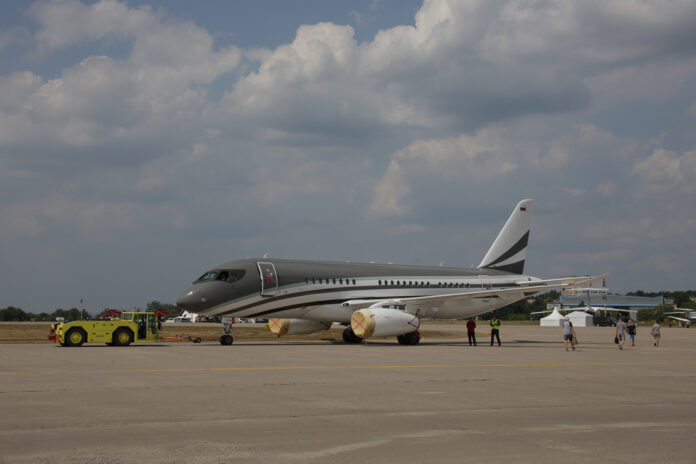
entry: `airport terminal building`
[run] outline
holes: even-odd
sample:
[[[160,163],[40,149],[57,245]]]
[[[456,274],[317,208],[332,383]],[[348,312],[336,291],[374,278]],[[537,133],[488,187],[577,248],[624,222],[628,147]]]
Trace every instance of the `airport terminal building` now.
[[[626,310],[632,312],[664,304],[664,296],[654,297],[630,296],[614,294],[609,294],[591,293],[590,295],[586,294],[572,295],[561,295],[560,300],[561,308],[575,307],[581,304],[600,307],[603,306]]]

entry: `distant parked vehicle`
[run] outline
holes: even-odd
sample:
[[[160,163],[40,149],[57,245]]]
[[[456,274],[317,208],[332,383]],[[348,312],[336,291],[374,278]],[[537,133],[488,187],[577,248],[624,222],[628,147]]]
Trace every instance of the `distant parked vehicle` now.
[[[613,327],[616,326],[617,322],[618,321],[614,318],[609,316],[594,316],[593,319],[593,325],[597,327],[602,326],[609,326]]]

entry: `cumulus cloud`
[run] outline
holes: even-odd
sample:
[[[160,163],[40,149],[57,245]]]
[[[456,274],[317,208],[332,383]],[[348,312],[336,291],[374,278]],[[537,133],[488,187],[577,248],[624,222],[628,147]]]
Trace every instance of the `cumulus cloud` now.
[[[46,80],[28,71],[0,77],[0,118],[3,122],[0,134],[0,147],[4,147],[10,158],[28,145],[50,151],[49,146],[100,148],[92,152],[106,153],[103,147],[121,143],[132,146],[133,140],[160,139],[164,126],[170,134],[185,134],[188,125],[200,119],[207,103],[206,89],[197,85],[210,83],[221,75],[234,69],[240,61],[241,51],[234,46],[216,50],[211,37],[205,30],[192,24],[167,21],[147,7],[129,8],[126,3],[104,0],[88,6],[76,1],[34,3],[29,10],[40,26],[34,37],[38,46],[50,50],[71,45],[79,41],[95,41],[112,35],[133,40],[130,55],[124,59],[115,59],[108,56],[90,55],[75,65],[64,68],[60,77]],[[15,161],[21,163],[25,158],[17,156]],[[171,130],[180,124],[182,131]]]
[[[0,77],[0,246],[20,242],[27,251],[42,237],[60,251],[66,242],[77,252],[82,244],[71,237],[151,237],[156,242],[173,233],[194,262],[203,263],[272,250],[280,255],[343,258],[381,254],[390,258],[433,256],[467,264],[481,259],[462,250],[485,248],[500,225],[500,213],[521,198],[536,197],[541,272],[591,272],[604,264],[633,262],[638,250],[652,245],[651,256],[673,256],[677,247],[694,252],[694,225],[676,219],[694,200],[693,120],[696,82],[696,3],[688,1],[485,1],[425,0],[409,25],[382,28],[375,36],[359,42],[352,27],[328,22],[301,25],[290,42],[243,50],[214,40],[223,32],[170,16],[165,9],[110,0],[86,3],[66,0],[34,2],[27,10],[33,29],[11,28],[0,33],[1,52],[17,49],[18,39],[30,40],[33,53],[17,59]],[[640,222],[646,210],[662,214],[652,222]],[[162,249],[162,260],[173,253]]]
[[[378,215],[402,215],[409,212],[408,204],[414,204],[413,199],[408,196],[412,187],[431,192],[438,187],[433,184],[435,178],[440,183],[465,183],[470,185],[481,185],[506,177],[518,168],[513,156],[499,147],[502,136],[498,131],[481,130],[473,136],[463,135],[456,137],[441,139],[417,140],[393,154],[384,176],[377,182],[369,212]]]
[[[640,177],[646,184],[646,190],[651,193],[661,193],[675,191],[687,194],[696,194],[696,185],[693,181],[696,175],[696,150],[686,151],[679,157],[675,152],[663,149],[657,149],[648,157],[635,163],[632,169],[632,174]]]
[[[29,9],[29,13],[39,25],[39,29],[35,35],[37,44],[42,50],[49,51],[71,45],[84,40],[92,41],[111,36],[122,38],[133,36],[148,29],[157,29],[161,27],[162,17],[154,13],[149,6],[143,6],[136,8],[129,8],[127,3],[114,0],[101,0],[91,5],[86,5],[77,0],[65,0],[61,1],[44,1],[34,2]]]

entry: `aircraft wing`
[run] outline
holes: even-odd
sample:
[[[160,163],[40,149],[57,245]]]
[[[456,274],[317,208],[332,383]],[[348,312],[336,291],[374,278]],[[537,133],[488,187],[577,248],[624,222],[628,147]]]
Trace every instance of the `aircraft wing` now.
[[[518,286],[531,286],[543,284],[566,284],[574,286],[590,284],[606,278],[611,273],[606,273],[598,276],[592,276],[570,277],[553,279],[539,280],[523,280],[515,282]],[[597,287],[597,291],[601,288]]]
[[[602,278],[605,276],[588,276],[559,279],[555,279],[549,284],[544,281],[537,281],[525,282],[525,285],[521,287],[510,287],[499,289],[489,289],[474,291],[416,297],[412,297],[393,299],[378,299],[350,300],[343,303],[343,306],[352,308],[355,310],[371,307],[379,307],[389,305],[436,304],[448,301],[455,301],[479,298],[483,299],[488,298],[496,298],[504,295],[517,294],[521,297],[527,297],[543,291],[575,286],[585,284]]]
[[[446,301],[479,298],[492,298],[503,294],[518,293],[524,295],[531,295],[549,289],[558,288],[558,286],[543,286],[543,288],[535,287],[531,288],[527,287],[523,288],[516,287],[504,289],[457,293],[451,293],[443,295],[434,295],[417,297],[390,299],[378,299],[350,300],[343,303],[342,306],[351,308],[355,310],[371,307],[379,307],[389,305],[403,305],[409,303],[434,303]]]
[[[680,321],[684,322],[691,323],[692,321],[688,319],[674,316],[668,316],[669,318]]]
[[[630,311],[626,309],[615,308],[611,307],[594,307],[595,311],[606,311],[613,312],[611,311],[618,312],[626,312],[630,313]]]

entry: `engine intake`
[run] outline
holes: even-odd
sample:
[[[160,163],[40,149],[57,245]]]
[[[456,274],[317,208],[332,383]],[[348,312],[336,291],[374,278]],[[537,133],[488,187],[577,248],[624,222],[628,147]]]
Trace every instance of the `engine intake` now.
[[[420,323],[420,319],[416,316],[405,311],[392,308],[369,308],[359,310],[354,312],[351,319],[351,327],[356,336],[366,339],[370,337],[397,336],[413,332],[418,330]]]
[[[307,334],[329,329],[332,323],[330,322],[319,321],[299,319],[269,319],[267,327],[270,332],[278,336]]]

